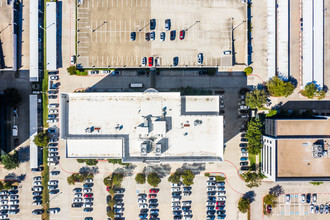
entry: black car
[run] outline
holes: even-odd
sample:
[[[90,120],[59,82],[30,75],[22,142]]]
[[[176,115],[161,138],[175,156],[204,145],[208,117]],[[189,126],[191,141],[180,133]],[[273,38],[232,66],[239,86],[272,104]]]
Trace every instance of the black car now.
[[[158,204],[159,203],[154,203],[156,204],[149,204],[149,207],[150,209],[157,208]]]
[[[209,210],[211,211],[207,211],[207,215],[214,215],[216,211],[214,210]]]
[[[251,168],[248,166],[243,166],[239,169],[242,171],[247,171]]]
[[[158,214],[150,214],[150,218],[148,219],[157,218],[158,216]]]
[[[176,216],[174,216],[174,220],[178,220],[182,219],[182,216],[178,215]]]
[[[42,196],[35,196],[34,195],[33,200],[37,201],[41,201],[42,200]]]
[[[173,66],[177,66],[179,62],[179,57],[174,57],[173,60]]]
[[[242,142],[239,146],[242,148],[246,148],[247,146],[247,144],[243,143]]]
[[[131,41],[135,41],[136,37],[136,32],[131,32]]]
[[[125,192],[125,189],[123,188],[116,188],[115,191],[115,193],[120,193],[121,194]]]
[[[155,30],[156,24],[156,20],[154,19],[150,19],[150,30]]]
[[[150,199],[149,202],[149,204],[157,204],[158,202],[158,200],[156,199]]]
[[[81,203],[73,203],[72,206],[72,208],[78,208],[82,207],[83,204]]]
[[[36,209],[32,211],[32,214],[35,215],[40,215],[45,211],[42,209]]]
[[[145,35],[145,39],[148,41],[150,41],[150,33],[146,33]]]
[[[240,162],[240,166],[247,166],[248,164],[248,162]]]
[[[59,92],[56,90],[50,90],[49,89],[48,94],[57,94]]]
[[[59,193],[59,190],[57,189],[53,190],[52,190],[48,193],[52,195]]]
[[[10,190],[9,193],[9,195],[14,195],[18,193],[18,190]]]
[[[170,40],[175,40],[176,35],[176,31],[174,30],[173,29],[170,33]]]
[[[32,195],[35,196],[41,196],[43,194],[40,192],[33,192]]]
[[[187,211],[190,210],[191,207],[189,206],[183,206],[182,209],[183,211]]]
[[[140,212],[140,214],[147,214],[148,213],[148,209],[142,209]]]
[[[212,192],[207,192],[207,195],[210,196],[215,196],[216,192],[214,191],[210,191]]]
[[[57,99],[57,95],[49,95],[48,98],[51,99]]]
[[[190,191],[191,189],[191,187],[183,187],[183,190],[186,191]]]
[[[86,183],[84,184],[83,185],[84,188],[89,188],[93,186],[93,183]]]
[[[306,203],[310,203],[311,199],[311,194],[309,192],[306,197]]]
[[[224,210],[218,210],[217,213],[217,215],[221,215],[225,214],[226,211]]]

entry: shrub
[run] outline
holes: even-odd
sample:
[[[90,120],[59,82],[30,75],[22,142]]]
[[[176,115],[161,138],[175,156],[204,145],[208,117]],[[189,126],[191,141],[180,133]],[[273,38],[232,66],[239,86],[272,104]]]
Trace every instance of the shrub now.
[[[215,176],[217,182],[218,181],[221,182],[219,181],[224,181],[227,179],[225,177],[221,176]]]
[[[185,170],[183,174],[182,175],[182,179],[183,179],[182,183],[187,186],[189,186],[193,184],[194,183],[193,181],[195,177],[194,173],[190,170]]]
[[[10,153],[2,155],[1,158],[3,164],[5,169],[9,170],[17,168],[19,165],[19,161],[18,154],[15,150],[12,154]]]
[[[144,184],[146,181],[146,177],[144,173],[140,173],[136,175],[135,179],[138,184]]]
[[[245,179],[245,183],[246,182],[248,187],[250,188],[254,187],[258,187],[261,183],[262,176],[255,172],[247,171],[249,172],[247,172],[243,174],[243,178]]]
[[[108,176],[109,177],[105,177],[103,181],[104,185],[107,186],[111,186],[112,184],[111,178]]]
[[[113,173],[111,177],[112,184],[117,187],[120,187],[124,177],[125,176],[121,173]]]
[[[131,165],[130,163],[123,163],[121,159],[108,159],[108,161],[109,163],[123,165],[127,167]]]
[[[169,176],[168,181],[172,183],[176,183],[177,184],[181,182],[181,176],[179,172],[178,171],[174,173]]]
[[[86,164],[86,165],[91,166],[93,166],[97,164],[99,162],[95,159],[87,159],[85,160]]]
[[[116,203],[117,202],[113,199],[111,199],[110,201],[109,199],[108,206],[113,207]]]
[[[246,105],[250,107],[252,109],[260,109],[263,105],[267,103],[267,96],[265,91],[263,90],[253,90],[253,91],[246,94]]]
[[[266,83],[267,87],[267,89],[270,95],[276,97],[287,97],[292,94],[295,88],[295,87],[292,83],[288,81],[284,81],[277,76],[275,76]]]
[[[277,199],[278,197],[274,194],[269,194],[265,196],[264,199],[264,203],[268,205],[271,205],[273,208],[276,207],[277,203]]]
[[[84,163],[86,161],[83,159],[77,159],[77,162],[80,163]]]
[[[150,173],[147,178],[147,182],[150,183],[148,184],[154,187],[157,187],[158,185],[161,181],[162,180],[158,177],[157,173]]]
[[[112,220],[114,217],[114,213],[115,215],[114,210],[115,209],[109,209],[107,212],[107,216],[111,218]]]
[[[250,204],[250,200],[247,198],[241,197],[241,198],[238,203],[238,208],[240,212],[245,213],[249,210]]]
[[[82,70],[82,71],[77,70],[76,72],[76,76],[77,75],[85,76],[88,75],[87,71]]]
[[[210,175],[210,173],[204,173],[205,178],[206,177],[209,177]]]
[[[76,67],[77,66],[71,66],[67,68],[68,73],[71,75],[75,75],[77,70]]]
[[[323,184],[323,182],[310,182],[310,184],[318,186],[319,185]]]
[[[246,67],[244,70],[244,71],[246,75],[247,76],[251,75],[253,71],[253,68],[251,67]]]
[[[314,84],[316,83],[310,83],[305,86],[304,90],[301,90],[301,94],[306,97],[310,99],[314,99],[312,98],[316,97],[320,100],[324,98],[325,98],[325,91],[317,88],[318,87]]]
[[[270,110],[266,115],[266,117],[271,117],[276,115],[277,114],[277,110]]]
[[[46,132],[39,132],[34,138],[33,142],[38,146],[42,147],[46,147],[49,143],[50,137],[49,139],[48,131],[44,131]]]

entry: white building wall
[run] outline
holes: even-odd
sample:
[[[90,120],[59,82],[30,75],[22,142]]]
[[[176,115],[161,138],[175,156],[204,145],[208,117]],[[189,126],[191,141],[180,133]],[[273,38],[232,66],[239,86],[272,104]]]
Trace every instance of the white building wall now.
[[[273,181],[275,181],[276,177],[276,171],[277,173],[276,166],[276,139],[270,137],[264,136],[263,135],[263,140],[262,159],[262,173],[266,176]]]

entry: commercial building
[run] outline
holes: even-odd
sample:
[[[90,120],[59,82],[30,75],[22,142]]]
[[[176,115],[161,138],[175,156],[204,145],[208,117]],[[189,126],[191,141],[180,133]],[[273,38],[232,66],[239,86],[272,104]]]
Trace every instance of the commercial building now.
[[[39,38],[39,0],[30,0],[30,30],[30,55],[30,69],[29,74],[30,82],[38,82],[39,80],[39,68],[39,63],[42,61],[41,56],[39,50],[39,42],[41,42],[41,38]]]
[[[37,169],[39,167],[38,160],[38,146],[33,142],[34,138],[37,134],[38,130],[38,115],[37,111],[38,105],[38,96],[36,95],[30,95],[29,100],[29,119],[30,124],[29,122],[30,129],[29,127],[30,145],[30,167],[33,171],[33,169]]]
[[[323,47],[324,41],[323,36],[324,26],[323,28],[324,10],[324,2],[319,0],[303,0],[303,81],[302,85],[304,86],[309,83],[314,82],[321,87],[323,87],[324,75],[324,69],[323,62],[324,64],[323,51]]]
[[[330,181],[330,118],[324,117],[309,119],[266,119],[265,130],[265,134],[263,137],[262,162],[262,173],[272,180],[275,181]]]
[[[124,93],[65,93],[60,95],[60,122],[61,138],[66,139],[66,156],[70,158],[114,158],[121,159],[125,162],[146,162],[150,163],[165,162],[223,162],[223,117],[219,115],[219,96],[182,96],[177,92],[159,92],[153,89],[149,89],[144,92]]]

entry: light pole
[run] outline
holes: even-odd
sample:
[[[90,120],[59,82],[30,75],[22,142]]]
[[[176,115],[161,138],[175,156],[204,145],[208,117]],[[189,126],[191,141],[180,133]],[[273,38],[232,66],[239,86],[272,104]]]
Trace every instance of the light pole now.
[[[45,31],[47,30],[45,29],[44,29],[40,24],[39,27],[40,28]]]

